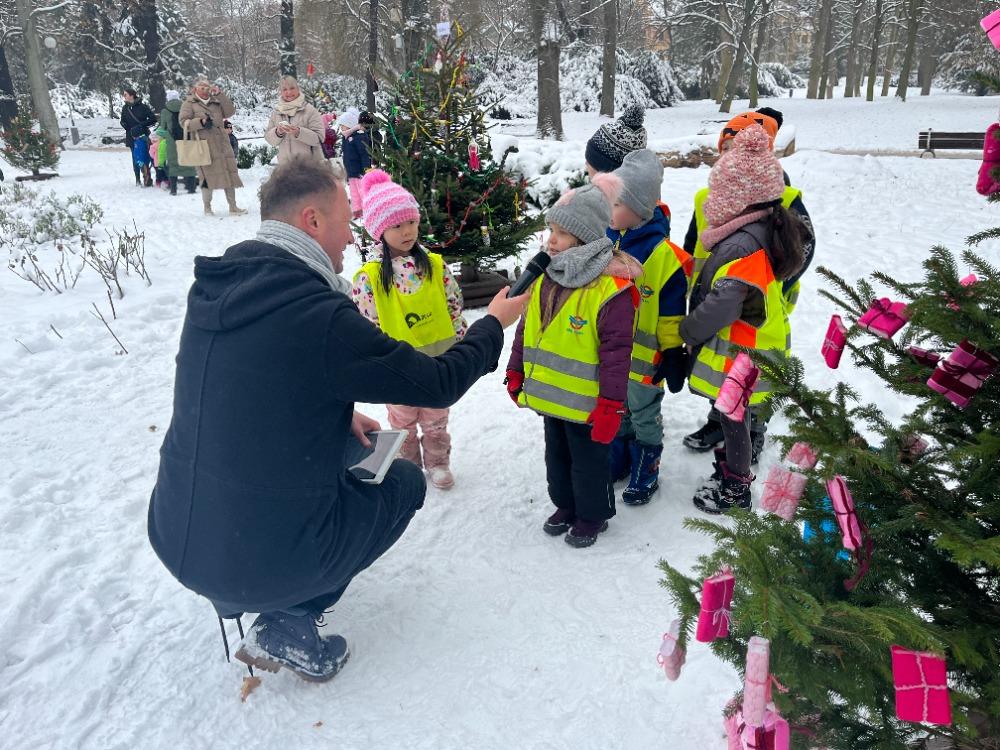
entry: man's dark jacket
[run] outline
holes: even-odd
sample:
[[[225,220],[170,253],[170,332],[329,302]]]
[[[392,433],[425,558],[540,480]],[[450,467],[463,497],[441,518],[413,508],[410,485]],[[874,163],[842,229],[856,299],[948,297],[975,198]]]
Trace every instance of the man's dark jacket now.
[[[479,377],[495,369],[503,342],[503,328],[491,315],[473,324],[463,340],[435,359],[388,337],[360,315],[351,301],[293,256],[272,245],[251,240],[229,248],[221,258],[198,257],[177,359],[173,417],[162,447],[158,479],[151,498],[148,522],[149,539],[163,563],[185,586],[213,600],[239,604],[247,611],[270,611],[295,605],[330,590],[324,574],[337,566],[338,543],[356,531],[338,523],[340,505],[352,492],[356,503],[366,488],[346,477],[344,453],[356,401],[441,408],[452,405]]]

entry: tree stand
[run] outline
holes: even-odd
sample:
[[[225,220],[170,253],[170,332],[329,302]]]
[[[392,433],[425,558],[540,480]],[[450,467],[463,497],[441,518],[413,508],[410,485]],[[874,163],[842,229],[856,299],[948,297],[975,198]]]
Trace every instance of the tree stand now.
[[[470,264],[462,263],[460,275],[457,280],[463,293],[464,307],[468,309],[487,306],[493,298],[500,290],[509,285],[510,281],[505,271],[489,271],[481,270]]]

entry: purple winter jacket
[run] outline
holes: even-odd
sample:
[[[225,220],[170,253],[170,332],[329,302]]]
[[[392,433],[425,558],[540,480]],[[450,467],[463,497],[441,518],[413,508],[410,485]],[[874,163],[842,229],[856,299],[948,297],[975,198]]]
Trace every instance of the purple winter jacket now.
[[[602,398],[625,402],[631,362],[635,318],[637,307],[637,295],[622,292],[603,305],[598,317],[597,326],[599,341],[599,393]],[[635,279],[643,272],[641,267],[631,257],[624,259],[614,259],[606,274]],[[524,318],[522,317],[518,324],[507,369],[523,372],[523,352]],[[559,285],[546,275],[542,279],[542,300],[548,299],[550,294],[557,294],[554,312],[558,312],[573,290]]]

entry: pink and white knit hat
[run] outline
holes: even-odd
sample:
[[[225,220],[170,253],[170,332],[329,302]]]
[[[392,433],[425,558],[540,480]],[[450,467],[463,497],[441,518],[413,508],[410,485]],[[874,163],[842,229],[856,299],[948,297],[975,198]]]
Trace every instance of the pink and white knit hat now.
[[[754,124],[738,133],[733,141],[733,148],[724,153],[712,169],[709,178],[709,195],[704,204],[704,213],[709,225],[713,227],[719,227],[745,212],[749,207],[771,202],[781,198],[785,187],[783,169],[771,150],[769,136],[760,125]]]
[[[376,242],[380,241],[385,230],[401,223],[411,220],[420,221],[419,205],[411,193],[393,181],[384,170],[374,169],[365,174],[361,181],[361,189],[363,212],[363,222],[366,229]]]

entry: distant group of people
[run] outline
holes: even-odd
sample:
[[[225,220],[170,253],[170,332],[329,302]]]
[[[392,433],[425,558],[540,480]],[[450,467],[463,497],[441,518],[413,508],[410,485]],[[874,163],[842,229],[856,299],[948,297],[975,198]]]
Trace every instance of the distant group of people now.
[[[216,84],[199,77],[184,100],[176,89],[166,91],[166,104],[158,118],[133,88],[124,87],[120,123],[125,132],[125,144],[130,150],[136,186],[149,187],[155,186],[167,188],[174,196],[182,180],[187,193],[193,194],[201,186],[205,215],[213,215],[212,194],[217,188],[224,191],[231,215],[246,213],[235,204],[235,189],[242,186],[237,167],[239,145],[230,120],[237,108]],[[264,134],[265,141],[278,149],[278,164],[299,156],[321,163],[338,157],[338,143],[348,182],[354,220],[362,217],[362,202],[359,187],[361,178],[371,166],[371,131],[376,121],[371,113],[351,107],[338,118],[336,113],[321,113],[307,101],[296,79],[285,75],[279,82],[279,99]],[[204,138],[208,143],[212,163],[199,167],[180,165],[177,144],[187,137]]]

